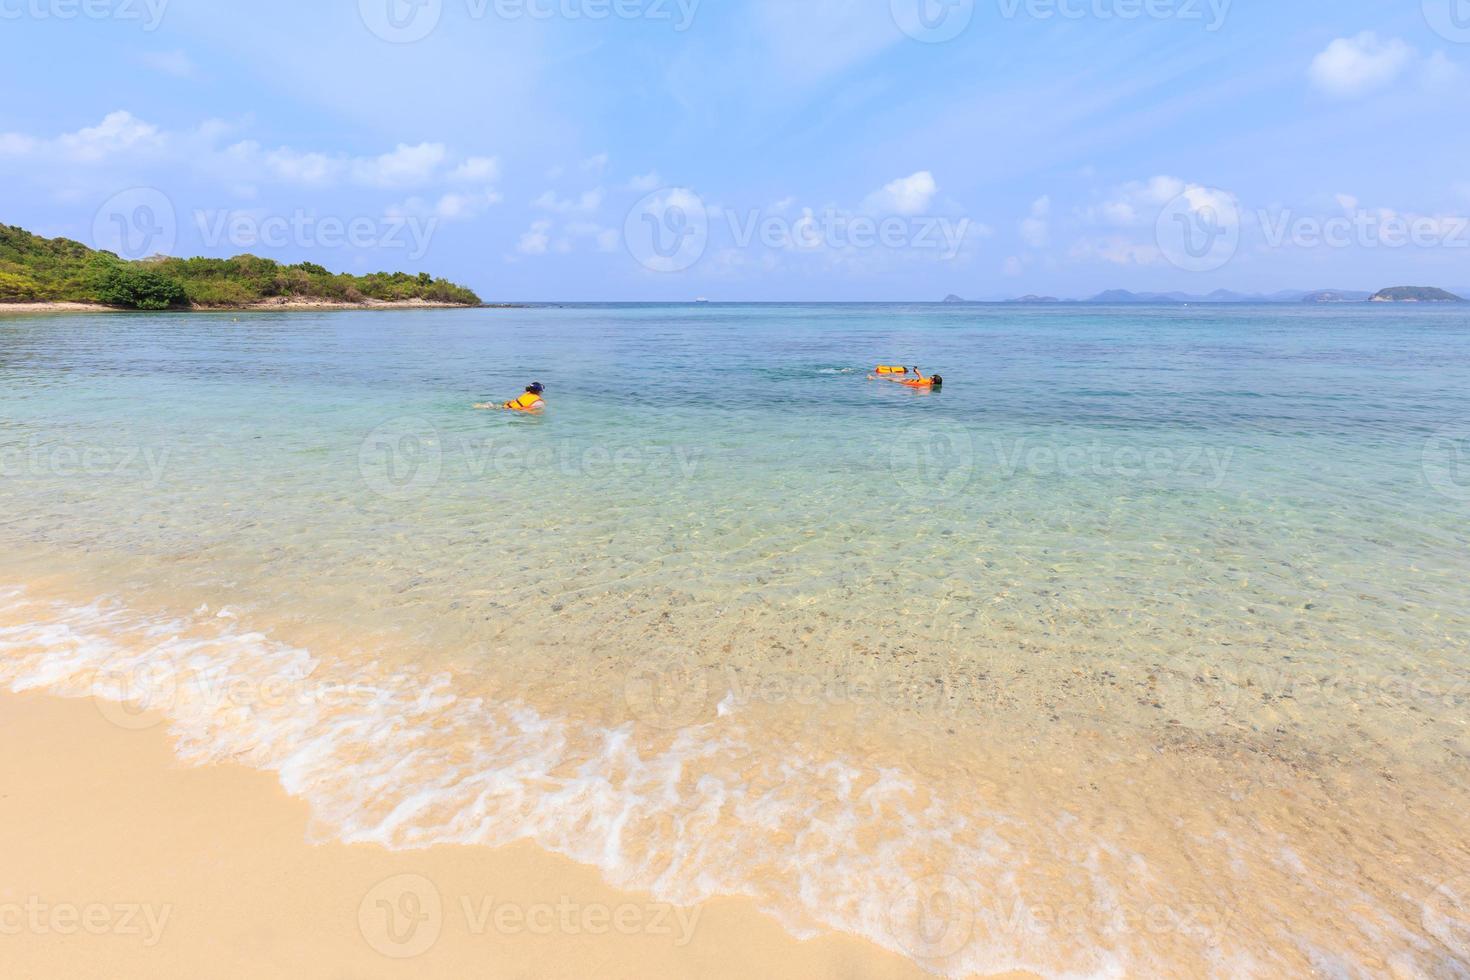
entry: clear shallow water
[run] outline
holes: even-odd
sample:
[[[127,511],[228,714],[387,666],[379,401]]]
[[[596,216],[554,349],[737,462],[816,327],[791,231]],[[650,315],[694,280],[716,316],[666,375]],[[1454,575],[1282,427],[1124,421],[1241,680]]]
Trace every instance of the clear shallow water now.
[[[727,892],[756,895],[798,932],[835,927],[865,934],[943,973],[985,970],[1244,972],[1467,969],[1459,874],[1470,869],[1455,810],[1465,799],[1470,474],[1458,468],[1470,429],[1470,317],[1456,309],[1169,309],[706,306],[413,313],[0,318],[0,540],[15,591],[4,609],[10,682],[83,692],[143,669],[193,758],[249,757],[312,802],[323,834],[402,845],[529,838],[602,867],[612,880],[689,901]],[[203,698],[178,676],[293,679],[279,698]],[[468,410],[473,401],[508,398],[532,378],[546,383],[551,411],[537,420]],[[933,396],[865,378],[876,361],[916,363],[948,380]],[[1078,911],[1060,931],[1017,924],[1017,906]],[[1121,925],[1098,909],[1156,913],[1173,926]],[[329,704],[313,677],[375,692]],[[934,891],[960,913],[936,932]]]

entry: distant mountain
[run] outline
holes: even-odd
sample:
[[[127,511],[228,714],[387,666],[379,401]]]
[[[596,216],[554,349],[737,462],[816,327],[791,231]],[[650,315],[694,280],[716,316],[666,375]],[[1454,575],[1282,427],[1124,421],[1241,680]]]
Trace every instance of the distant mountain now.
[[[1371,297],[1370,302],[1380,303],[1389,302],[1409,303],[1422,302],[1453,303],[1466,301],[1462,297],[1444,290],[1432,287],[1392,287],[1378,292]]]
[[[1085,302],[1113,304],[1207,304],[1288,302],[1300,297],[1300,293],[1287,294],[1290,299],[1278,294],[1272,296],[1248,295],[1222,289],[1205,295],[1201,295],[1179,292],[1157,293],[1136,293],[1126,290],[1108,290]]]
[[[1060,299],[1055,297],[1031,294],[1006,300],[1010,304],[1062,304],[1073,303],[1119,305],[1244,304],[1324,304],[1378,302],[1466,302],[1460,296],[1470,294],[1470,288],[1453,293],[1428,287],[1399,287],[1374,294],[1366,291],[1334,289],[1304,290],[1283,290],[1266,294],[1249,294],[1223,289],[1206,294],[1193,294],[1181,292],[1137,292],[1121,289],[1111,289],[1082,300]],[[952,295],[944,302],[967,302]]]
[[[961,297],[950,293],[943,301],[946,304],[962,304],[968,302],[968,301]]]
[[[1372,294],[1367,292],[1336,290],[1319,290],[1304,295],[1300,301],[1305,303],[1314,304],[1355,303],[1367,302]]]
[[[1181,302],[1172,295],[1149,293],[1139,294],[1126,290],[1114,289],[1100,293],[1085,302],[1116,305],[1137,304],[1175,303]]]
[[[1201,298],[1195,299],[1191,298],[1185,301],[1196,301],[1214,303],[1245,303],[1266,301],[1265,297],[1248,295],[1224,289],[1219,289]]]

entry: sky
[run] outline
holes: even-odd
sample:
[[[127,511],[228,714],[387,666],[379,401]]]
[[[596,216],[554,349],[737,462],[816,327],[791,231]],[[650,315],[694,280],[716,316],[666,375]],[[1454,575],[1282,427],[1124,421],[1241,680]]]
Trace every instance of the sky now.
[[[919,301],[1089,295],[1105,289],[1205,292],[1470,284],[1470,0],[566,0],[0,0],[0,181],[0,221],[135,256],[253,254],[347,271],[422,270],[469,285],[489,301]]]

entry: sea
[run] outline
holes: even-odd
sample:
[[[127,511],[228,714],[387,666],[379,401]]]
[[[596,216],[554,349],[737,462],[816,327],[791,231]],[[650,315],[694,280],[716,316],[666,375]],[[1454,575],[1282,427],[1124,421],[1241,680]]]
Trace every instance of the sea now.
[[[855,933],[944,977],[1027,970],[1043,976],[1470,977],[1470,309],[1422,305],[697,305],[546,305],[520,309],[0,316],[0,687],[92,698],[121,731],[162,726],[186,763],[237,762],[270,772],[310,807],[312,839],[409,848],[527,842],[594,867],[612,884],[691,906],[725,896],[749,897],[798,937]],[[534,416],[472,407],[513,398],[534,380],[545,385],[546,412]],[[944,384],[921,391],[869,376],[875,364],[915,365]]]

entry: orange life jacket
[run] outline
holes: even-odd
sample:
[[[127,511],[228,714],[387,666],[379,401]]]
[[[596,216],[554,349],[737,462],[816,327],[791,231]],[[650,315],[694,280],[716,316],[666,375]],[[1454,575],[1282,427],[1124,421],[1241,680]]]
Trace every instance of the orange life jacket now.
[[[537,410],[544,407],[542,397],[532,392],[525,392],[515,400],[505,403],[503,407],[510,410],[526,412]]]

